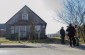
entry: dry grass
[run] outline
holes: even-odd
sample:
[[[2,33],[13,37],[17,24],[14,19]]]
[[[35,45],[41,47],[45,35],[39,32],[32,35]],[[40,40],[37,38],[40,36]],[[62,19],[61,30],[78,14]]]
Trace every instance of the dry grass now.
[[[24,43],[24,44],[33,43],[53,43],[58,44],[62,44],[60,43],[61,39],[60,37],[52,37],[54,38],[50,38],[39,40],[27,41],[19,41],[21,42],[17,41],[12,41],[5,38],[0,38],[0,43],[15,43],[19,44]],[[80,39],[80,44],[85,44],[85,43],[80,37],[79,41]],[[69,42],[68,43],[68,38],[66,36],[65,41],[65,43],[68,44]]]
[[[23,41],[18,42],[20,41],[12,41],[7,39],[3,37],[4,38],[0,38],[0,43],[16,43],[18,44]]]
[[[3,43],[12,42],[4,38],[0,38],[0,43]]]

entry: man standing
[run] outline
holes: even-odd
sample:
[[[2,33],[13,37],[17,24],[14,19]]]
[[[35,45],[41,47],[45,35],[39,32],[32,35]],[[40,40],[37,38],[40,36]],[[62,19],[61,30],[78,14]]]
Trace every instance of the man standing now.
[[[64,41],[65,37],[65,31],[63,27],[62,26],[60,30],[61,40],[61,44],[65,44],[65,39]]]
[[[73,24],[69,24],[69,25],[66,31],[68,32],[69,40],[70,40],[70,44],[71,48],[73,45],[75,48],[76,41],[74,35],[75,37],[75,28],[71,25]]]
[[[78,35],[78,29],[77,25],[75,25],[75,29],[76,31],[75,36],[76,42],[76,46],[79,46],[79,42]]]

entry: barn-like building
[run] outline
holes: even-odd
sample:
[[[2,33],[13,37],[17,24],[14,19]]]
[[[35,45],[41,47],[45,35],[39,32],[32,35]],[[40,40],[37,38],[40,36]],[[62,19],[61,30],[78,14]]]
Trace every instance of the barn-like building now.
[[[46,33],[45,32],[47,23],[44,21],[35,13],[28,7],[25,5],[24,7],[11,18],[5,23],[6,27],[6,35],[7,33],[6,37],[10,39],[18,39],[20,37],[22,39],[27,39],[30,38],[28,39],[32,38],[36,38],[41,39],[42,38],[46,38]]]

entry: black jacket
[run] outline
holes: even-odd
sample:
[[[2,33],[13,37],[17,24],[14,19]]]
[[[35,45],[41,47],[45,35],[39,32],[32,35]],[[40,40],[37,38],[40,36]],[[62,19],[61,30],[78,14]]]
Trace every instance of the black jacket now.
[[[60,31],[61,36],[65,36],[65,31],[66,30],[62,29]]]
[[[68,32],[68,36],[74,36],[76,31],[74,27],[73,26],[69,26],[66,31]]]

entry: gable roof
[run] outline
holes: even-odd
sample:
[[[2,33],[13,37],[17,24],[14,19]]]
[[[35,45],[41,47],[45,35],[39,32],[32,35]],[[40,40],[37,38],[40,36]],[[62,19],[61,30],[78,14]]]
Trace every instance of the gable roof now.
[[[25,11],[23,10],[25,10],[31,14],[31,18],[33,14],[34,17],[35,15],[37,19],[38,17],[45,25],[48,24],[44,21],[35,13],[28,7],[25,5],[22,9],[17,12],[12,18],[8,20],[5,24],[12,24],[16,22],[20,19],[21,19],[22,16],[18,15],[21,14]],[[17,19],[17,17],[18,17],[18,18]]]

